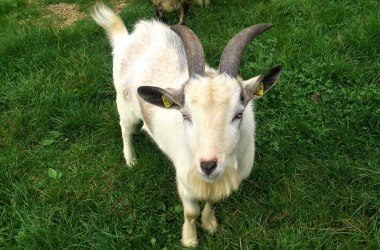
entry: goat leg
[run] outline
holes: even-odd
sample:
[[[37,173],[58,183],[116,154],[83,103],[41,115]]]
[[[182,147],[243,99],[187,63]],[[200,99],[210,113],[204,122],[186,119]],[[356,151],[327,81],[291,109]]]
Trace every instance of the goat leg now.
[[[163,9],[160,7],[156,7],[155,12],[155,16],[156,20],[161,21],[159,22],[164,22],[164,16]]]
[[[180,17],[179,24],[184,25],[185,25],[185,16],[188,11],[189,7],[189,4],[188,3],[184,3],[181,5],[180,12]]]

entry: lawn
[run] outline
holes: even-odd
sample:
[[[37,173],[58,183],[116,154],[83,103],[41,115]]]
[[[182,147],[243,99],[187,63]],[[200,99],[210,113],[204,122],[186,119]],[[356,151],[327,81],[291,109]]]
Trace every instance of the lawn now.
[[[222,50],[228,41],[236,32],[254,23],[272,22],[275,26],[250,44],[244,55],[240,74],[245,78],[252,77],[277,64],[283,65],[283,73],[279,82],[266,96],[255,103],[257,125],[255,166],[250,176],[235,193],[217,205],[216,213],[220,226],[213,236],[198,230],[199,249],[380,249],[380,8],[377,0],[356,1],[342,0],[286,0],[280,1],[212,0],[207,8],[196,6],[187,15],[187,24],[199,37],[204,46],[207,63],[217,68]],[[104,32],[89,16],[94,0],[0,0],[0,249],[180,249],[180,233],[183,219],[181,202],[177,194],[173,166],[144,132],[138,132],[133,139],[138,161],[134,168],[127,168],[122,153],[122,142],[112,82],[112,64],[111,49]],[[154,9],[150,0],[112,0],[107,4],[118,9],[129,31],[138,20],[153,17]],[[178,19],[176,12],[168,15],[168,23],[175,23]],[[57,3],[75,4],[75,8],[64,8]]]

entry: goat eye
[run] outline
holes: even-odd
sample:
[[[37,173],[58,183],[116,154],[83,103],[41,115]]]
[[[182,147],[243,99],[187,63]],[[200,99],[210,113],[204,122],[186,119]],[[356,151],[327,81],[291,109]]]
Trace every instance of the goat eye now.
[[[238,113],[237,113],[233,119],[233,121],[238,120],[242,118],[243,114],[242,112]]]

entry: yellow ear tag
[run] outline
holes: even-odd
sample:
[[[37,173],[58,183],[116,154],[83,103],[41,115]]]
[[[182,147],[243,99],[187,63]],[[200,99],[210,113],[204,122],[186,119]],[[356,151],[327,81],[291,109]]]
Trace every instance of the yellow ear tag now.
[[[173,104],[173,103],[167,96],[163,95],[162,98],[163,103],[166,108],[168,108],[172,106]]]
[[[256,88],[256,93],[254,93],[260,96],[262,96],[264,93],[264,86],[263,82],[259,82],[258,85],[257,90]]]

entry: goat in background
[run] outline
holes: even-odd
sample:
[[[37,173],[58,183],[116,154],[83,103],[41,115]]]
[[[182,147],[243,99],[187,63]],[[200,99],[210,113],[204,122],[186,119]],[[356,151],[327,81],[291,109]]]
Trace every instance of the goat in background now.
[[[209,4],[209,0],[152,0],[153,3],[156,7],[156,19],[160,21],[163,21],[164,15],[164,11],[165,11],[169,12],[178,10],[180,11],[179,24],[185,25],[185,16],[191,4],[203,4],[204,1],[205,5]]]

